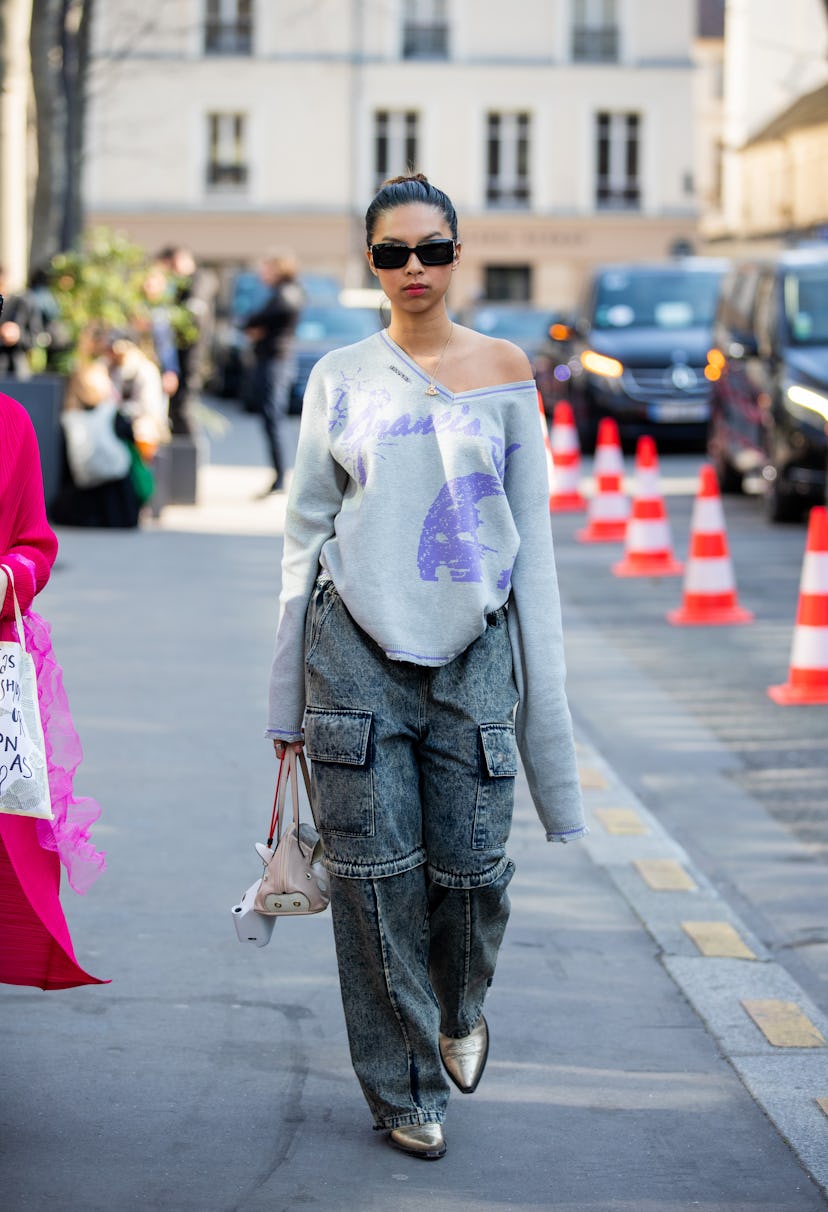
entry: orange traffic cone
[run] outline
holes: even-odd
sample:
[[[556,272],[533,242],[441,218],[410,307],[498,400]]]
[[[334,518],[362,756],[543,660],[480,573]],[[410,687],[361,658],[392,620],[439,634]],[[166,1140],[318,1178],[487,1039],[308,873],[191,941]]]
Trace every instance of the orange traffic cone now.
[[[659,486],[659,466],[655,441],[650,435],[639,437],[636,450],[636,466],[633,511],[626,528],[624,558],[612,567],[613,575],[625,577],[680,574],[684,566],[673,558],[669,523],[664,502]]]
[[[547,476],[549,491],[549,507],[552,508],[552,494],[554,490],[555,476],[553,453],[550,442],[549,429],[545,410],[543,404],[543,400],[539,390],[537,394],[539,411],[539,418],[546,454]]]
[[[674,625],[718,625],[747,623],[753,620],[753,614],[739,606],[727,540],[723,510],[715,472],[711,464],[701,466],[699,488],[694,504],[691,525],[690,550],[685,574],[683,602],[680,608],[669,612],[666,617]]]
[[[824,506],[812,508],[810,515],[805,555],[802,569],[797,617],[793,640],[788,681],[784,684],[769,687],[767,693],[777,703],[783,705],[828,703],[828,512]]]
[[[597,491],[590,499],[587,509],[587,526],[575,534],[579,542],[593,542],[623,541],[630,512],[630,500],[623,490],[623,460],[617,423],[611,418],[603,418],[599,424],[593,467]]]
[[[550,511],[577,511],[585,508],[587,503],[579,488],[581,474],[579,441],[572,408],[570,402],[560,401],[554,405],[552,426],[551,451],[553,462],[553,484],[550,499]]]

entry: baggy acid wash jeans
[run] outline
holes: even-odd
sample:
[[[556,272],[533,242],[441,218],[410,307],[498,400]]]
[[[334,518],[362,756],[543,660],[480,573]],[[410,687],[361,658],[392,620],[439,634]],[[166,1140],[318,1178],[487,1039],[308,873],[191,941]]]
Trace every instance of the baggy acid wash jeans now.
[[[466,1036],[479,1017],[509,915],[507,888],[515,868],[504,852],[512,817],[517,758],[513,714],[517,700],[505,608],[489,616],[486,632],[449,664],[433,668],[392,660],[355,624],[327,574],[322,573],[314,589],[306,621],[306,749],[312,762],[314,811],[332,884],[331,901],[339,975],[352,1062],[378,1129],[444,1121],[449,1093],[438,1050],[438,1030],[451,1037]]]

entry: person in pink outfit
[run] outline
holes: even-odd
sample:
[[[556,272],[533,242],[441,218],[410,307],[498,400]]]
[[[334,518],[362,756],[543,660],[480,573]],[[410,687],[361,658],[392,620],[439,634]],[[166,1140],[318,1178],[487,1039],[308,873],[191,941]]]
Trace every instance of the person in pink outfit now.
[[[58,542],[46,519],[38,445],[32,422],[21,404],[0,393],[0,564],[10,567],[23,619],[26,646],[34,658],[46,750],[53,821],[4,813],[0,796],[0,982],[54,989],[104,982],[86,972],[78,963],[59,898],[61,862],[65,866],[70,886],[83,894],[104,868],[104,855],[95,849],[88,831],[101,812],[95,800],[74,797],[73,777],[82,755],[63,686],[62,671],[54,656],[48,623],[31,609],[32,602],[48,581],[57,552]],[[0,569],[0,640],[17,639],[12,589],[7,574]]]

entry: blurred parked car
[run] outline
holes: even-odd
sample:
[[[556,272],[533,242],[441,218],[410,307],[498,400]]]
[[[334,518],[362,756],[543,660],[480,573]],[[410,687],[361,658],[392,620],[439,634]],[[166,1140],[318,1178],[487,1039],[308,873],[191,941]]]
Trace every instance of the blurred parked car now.
[[[825,503],[828,413],[828,247],[793,250],[771,258],[736,264],[723,283],[714,329],[714,346],[709,355],[709,373],[714,381],[708,448],[723,492],[752,488],[765,491],[769,519],[776,522],[798,520],[811,505]]]
[[[593,450],[599,422],[604,416],[616,419],[623,440],[630,442],[641,434],[704,445],[709,414],[710,382],[705,373],[718,288],[728,264],[722,260],[689,257],[668,262],[606,265],[595,270],[573,327],[570,350],[570,394],[583,447]]]
[[[559,317],[549,310],[522,303],[489,301],[478,303],[461,311],[457,318],[461,324],[490,336],[509,340],[525,351],[532,362],[548,340],[549,328]]]
[[[339,302],[331,304],[312,304],[303,308],[295,334],[296,358],[296,376],[291,392],[289,411],[294,414],[300,413],[308,378],[315,363],[327,352],[361,340],[382,328],[383,324],[379,306],[347,306]],[[374,292],[379,300],[381,292]]]

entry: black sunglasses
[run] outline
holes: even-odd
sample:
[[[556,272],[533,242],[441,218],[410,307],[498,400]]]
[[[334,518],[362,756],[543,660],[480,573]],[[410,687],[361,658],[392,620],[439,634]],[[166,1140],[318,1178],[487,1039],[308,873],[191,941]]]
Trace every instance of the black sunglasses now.
[[[378,269],[400,269],[406,265],[412,252],[416,255],[421,264],[428,266],[437,266],[450,264],[455,258],[456,248],[455,241],[451,239],[441,239],[422,243],[412,247],[400,244],[386,243],[374,244],[370,246],[374,267]]]

